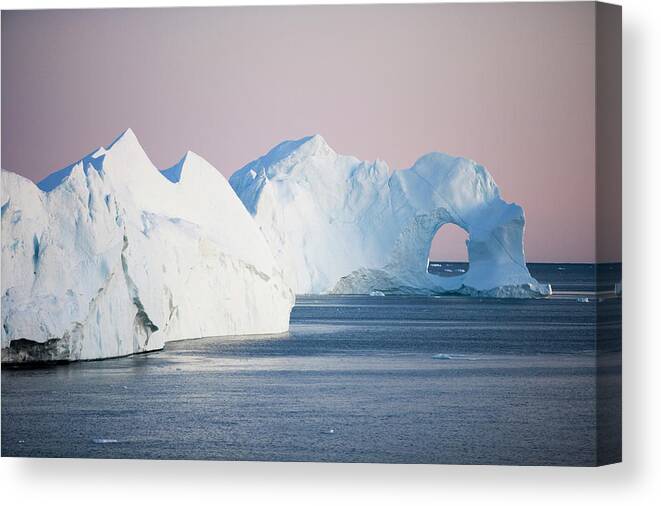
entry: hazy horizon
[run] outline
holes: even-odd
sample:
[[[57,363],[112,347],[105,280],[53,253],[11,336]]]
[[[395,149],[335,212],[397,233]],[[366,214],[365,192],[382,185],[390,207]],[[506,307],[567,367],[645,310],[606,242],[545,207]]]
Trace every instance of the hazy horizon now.
[[[409,168],[425,152],[440,151],[475,160],[489,169],[506,200],[520,204],[526,212],[526,261],[591,262],[595,260],[595,176],[594,3],[478,4],[250,7],[2,11],[2,167],[37,181],[112,140],[126,128],[132,128],[152,161],[161,169],[175,164],[188,149],[200,154],[227,177],[280,142],[319,132],[335,151],[367,160],[382,159],[393,169]],[[459,260],[465,258],[465,232],[444,226],[432,248],[432,259]],[[619,243],[606,246],[608,259],[619,260]]]

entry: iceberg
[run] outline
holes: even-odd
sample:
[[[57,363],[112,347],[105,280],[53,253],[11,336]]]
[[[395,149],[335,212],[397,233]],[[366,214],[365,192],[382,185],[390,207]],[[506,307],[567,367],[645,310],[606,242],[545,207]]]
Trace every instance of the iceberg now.
[[[284,142],[231,175],[230,183],[264,234],[288,282],[297,294],[369,294],[375,292],[409,294],[458,294],[493,297],[535,297],[548,295],[551,287],[539,283],[531,276],[525,262],[523,243],[525,218],[522,208],[501,198],[499,188],[485,168],[471,160],[436,152],[422,156],[411,168],[391,172],[384,161],[368,162],[336,153],[319,134],[297,140]],[[429,252],[434,234],[447,223],[455,224],[467,232],[468,271],[454,277],[442,277],[428,273]]]
[[[201,157],[189,151],[176,165],[161,172],[151,162],[130,128],[106,148],[101,148],[36,184],[14,173],[2,170],[2,362],[67,361],[123,356],[162,348],[165,342],[209,336],[286,333],[294,296],[257,225],[222,175]]]

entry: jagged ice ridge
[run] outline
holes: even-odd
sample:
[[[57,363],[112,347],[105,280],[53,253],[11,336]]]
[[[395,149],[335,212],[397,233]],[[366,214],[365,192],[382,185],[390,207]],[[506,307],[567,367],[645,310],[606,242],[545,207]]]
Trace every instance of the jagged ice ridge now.
[[[209,336],[278,333],[287,331],[294,297],[256,224],[222,175],[199,155],[189,152],[174,166],[159,173],[147,156],[130,128],[107,148],[101,148],[36,184],[14,173],[2,170],[2,362],[50,361],[107,358],[160,349],[166,341]]]

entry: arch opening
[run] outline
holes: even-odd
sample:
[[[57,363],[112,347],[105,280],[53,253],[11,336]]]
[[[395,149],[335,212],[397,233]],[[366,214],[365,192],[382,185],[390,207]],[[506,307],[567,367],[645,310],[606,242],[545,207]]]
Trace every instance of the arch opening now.
[[[468,235],[466,231],[460,227],[452,223],[445,223],[436,232],[431,242],[428,257],[428,273],[444,277],[449,277],[460,276],[466,273],[469,269],[467,245]]]

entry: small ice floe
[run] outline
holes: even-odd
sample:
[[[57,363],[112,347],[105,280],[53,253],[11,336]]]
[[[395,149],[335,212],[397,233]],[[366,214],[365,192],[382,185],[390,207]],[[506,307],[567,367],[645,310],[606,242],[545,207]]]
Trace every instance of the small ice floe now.
[[[20,444],[24,444],[25,442],[25,440],[19,440],[18,443]]]
[[[432,356],[432,359],[439,360],[450,360],[473,361],[477,361],[482,359],[474,356],[470,356],[462,354],[453,354],[439,353]]]
[[[590,302],[590,299],[587,297],[578,297],[576,300],[577,302],[586,303]]]
[[[566,268],[561,266],[560,265],[557,269],[558,271],[562,271],[566,270]]]
[[[464,273],[466,272],[466,270],[461,268],[457,268],[455,272]]]
[[[433,359],[442,360],[451,360],[453,357],[451,355],[443,353],[439,353],[432,356]]]
[[[335,433],[335,430],[331,428],[331,429],[326,430],[322,430],[322,434],[324,434],[331,435]]]
[[[95,438],[91,441],[96,444],[113,444],[118,443],[118,440],[114,439],[100,438]]]
[[[445,268],[444,270],[443,268],[444,272],[451,273],[455,271],[453,269]]]
[[[372,296],[385,296],[385,293],[381,292],[383,291],[376,290],[372,290],[369,295]]]

